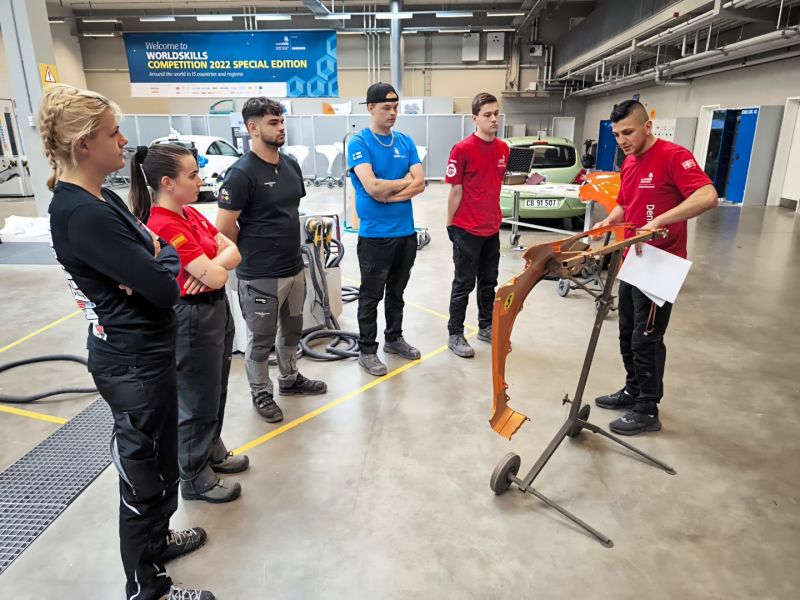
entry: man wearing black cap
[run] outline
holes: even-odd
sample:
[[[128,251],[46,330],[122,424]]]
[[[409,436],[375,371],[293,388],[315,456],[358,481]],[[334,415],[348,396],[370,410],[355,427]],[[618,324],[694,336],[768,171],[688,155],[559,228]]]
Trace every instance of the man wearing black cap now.
[[[424,174],[414,142],[408,135],[392,131],[398,112],[399,97],[394,88],[386,83],[376,83],[369,87],[366,102],[371,118],[371,126],[354,135],[347,147],[348,163],[356,196],[356,208],[360,221],[359,236],[357,250],[361,273],[361,281],[358,312],[360,334],[359,345],[359,364],[372,375],[381,376],[387,374],[387,366],[377,357],[377,307],[384,300],[386,322],[384,351],[412,360],[420,359],[421,353],[405,341],[402,335],[403,295],[416,256],[417,244],[411,199],[424,190]]]

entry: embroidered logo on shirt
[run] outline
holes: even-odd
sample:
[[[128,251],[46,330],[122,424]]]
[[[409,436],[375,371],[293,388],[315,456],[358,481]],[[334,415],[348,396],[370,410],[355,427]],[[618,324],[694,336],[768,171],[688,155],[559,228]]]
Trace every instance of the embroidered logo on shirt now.
[[[270,181],[272,182],[265,182],[264,185],[269,187],[271,188],[277,183],[274,181]]]
[[[686,170],[690,169],[696,166],[696,162],[692,158],[681,163],[683,168]]]
[[[447,177],[452,177],[456,176],[457,172],[457,168],[455,163],[454,162],[450,162],[447,166],[446,173]]]
[[[647,177],[641,178],[639,186],[640,189],[650,189],[655,187],[653,180],[653,174],[654,173],[650,172]]]
[[[360,151],[356,151],[356,152],[352,154],[352,160],[358,160],[362,158],[363,156],[362,152]]]
[[[221,203],[230,204],[231,202],[230,194],[227,189],[223,188],[220,192],[219,196],[219,200]]]
[[[179,233],[179,234],[175,236],[170,240],[170,244],[177,250],[188,241],[183,234]]]

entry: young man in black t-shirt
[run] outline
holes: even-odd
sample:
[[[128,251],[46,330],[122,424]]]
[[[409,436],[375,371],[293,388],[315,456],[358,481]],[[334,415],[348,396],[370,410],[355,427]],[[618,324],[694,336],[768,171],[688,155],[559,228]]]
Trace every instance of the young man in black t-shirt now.
[[[285,142],[285,129],[282,105],[272,100],[260,97],[248,99],[243,108],[242,115],[251,137],[251,150],[229,169],[219,195],[216,227],[238,245],[243,260],[236,270],[240,304],[248,329],[248,341],[246,353],[246,370],[254,405],[258,413],[268,422],[280,422],[283,418],[282,410],[274,401],[268,361],[271,349],[275,344],[279,375],[279,394],[285,395],[326,393],[327,389],[325,382],[306,379],[297,369],[297,350],[303,327],[303,309],[306,292],[305,276],[300,252],[299,203],[305,192],[301,170],[295,159],[277,151]]]

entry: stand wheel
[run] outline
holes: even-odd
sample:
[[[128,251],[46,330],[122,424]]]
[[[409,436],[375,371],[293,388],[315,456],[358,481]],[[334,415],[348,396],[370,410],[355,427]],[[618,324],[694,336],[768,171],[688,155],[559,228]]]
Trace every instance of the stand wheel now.
[[[319,187],[320,185],[320,181],[318,180],[313,180],[313,183],[314,187]]]
[[[520,456],[513,453],[508,453],[498,464],[492,474],[490,481],[490,489],[497,495],[501,495],[510,487],[511,483],[509,476],[516,476],[519,470],[521,464],[521,460]]]
[[[334,183],[332,182],[328,182],[327,185],[328,188],[331,189],[334,187]]]
[[[557,292],[560,297],[565,297],[570,293],[571,287],[570,280],[562,278],[558,280]]]
[[[511,234],[510,239],[510,243],[512,247],[517,247],[519,243],[520,238],[520,234]]]
[[[341,188],[344,184],[343,180],[337,180],[336,185]]]
[[[584,420],[584,421],[588,420],[591,408],[590,405],[586,404],[580,409],[578,413],[578,419]],[[583,427],[579,425],[575,425],[575,426],[571,428],[567,434],[568,437],[573,438],[577,437],[582,431]]]

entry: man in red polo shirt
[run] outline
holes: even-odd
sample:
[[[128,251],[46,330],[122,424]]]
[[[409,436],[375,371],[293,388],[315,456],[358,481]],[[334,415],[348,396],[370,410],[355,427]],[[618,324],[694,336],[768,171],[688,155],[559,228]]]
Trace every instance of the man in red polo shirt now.
[[[452,243],[455,272],[451,292],[448,347],[458,356],[466,358],[474,357],[474,350],[463,335],[465,315],[469,296],[477,283],[477,297],[479,316],[479,328],[478,339],[490,343],[492,339],[492,314],[500,253],[499,232],[502,216],[500,206],[500,193],[509,153],[508,145],[496,137],[499,124],[499,103],[493,95],[481,92],[472,101],[472,112],[476,131],[453,147],[447,167],[445,182],[451,184],[448,202],[447,230]]]
[[[643,104],[629,99],[615,106],[611,115],[613,133],[626,156],[621,169],[621,187],[616,207],[600,226],[627,222],[649,230],[667,228],[667,238],[650,241],[652,245],[681,257],[686,258],[687,220],[716,207],[718,202],[717,194],[709,178],[697,164],[691,152],[676,144],[656,138],[652,133],[652,123]],[[596,398],[596,405],[600,408],[629,410],[626,414],[610,423],[610,429],[617,434],[632,435],[661,429],[657,406],[663,395],[663,378],[666,356],[666,348],[663,340],[672,309],[671,302],[659,307],[637,288],[621,281],[619,287],[619,314],[620,348],[627,376],[625,386],[617,392]],[[636,246],[636,253],[641,255],[641,246]],[[635,231],[627,231],[627,237],[634,235]]]

